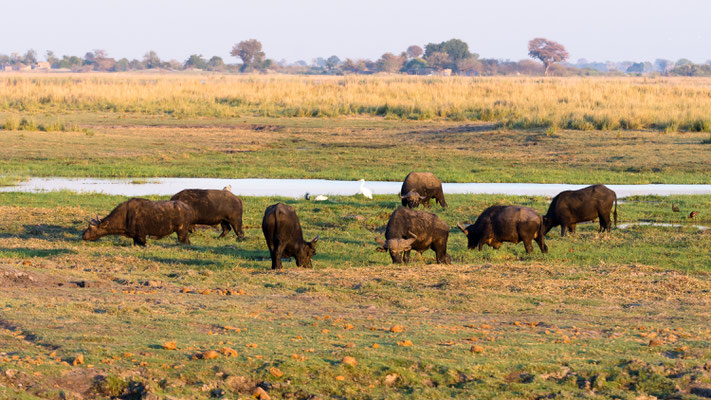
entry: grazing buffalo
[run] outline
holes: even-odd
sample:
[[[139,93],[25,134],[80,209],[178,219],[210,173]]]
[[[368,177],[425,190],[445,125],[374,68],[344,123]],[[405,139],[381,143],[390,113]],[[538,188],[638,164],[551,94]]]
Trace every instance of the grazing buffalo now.
[[[444,196],[441,182],[432,172],[411,172],[406,177],[401,189],[400,195],[402,206],[406,206],[410,208],[416,208],[421,204],[428,208],[430,207],[430,199],[434,198],[439,205],[446,209],[447,205]]]
[[[531,253],[533,249],[532,241],[535,240],[543,253],[547,253],[548,249],[544,239],[543,224],[542,217],[531,208],[519,206],[502,206],[498,205],[486,208],[473,224],[465,227],[458,222],[458,227],[468,236],[468,248],[473,250],[476,246],[481,251],[484,243],[497,250],[503,242],[519,243],[523,241],[527,253]]]
[[[437,263],[447,264],[451,261],[447,251],[447,244],[449,232],[449,226],[436,215],[428,212],[412,210],[404,207],[400,207],[392,213],[386,228],[385,240],[376,237],[376,241],[380,244],[379,251],[388,251],[394,263],[408,262],[410,257],[410,251],[414,250],[421,253],[429,249],[435,251]]]
[[[243,204],[241,199],[228,190],[217,190],[185,189],[172,196],[170,200],[181,201],[191,206],[195,211],[197,215],[197,219],[196,224],[213,226],[213,225],[221,224],[222,230],[219,238],[226,236],[232,228],[238,240],[244,238],[244,233],[242,227]]]
[[[610,214],[614,203],[615,207],[613,215],[615,225],[617,225],[617,200],[616,193],[603,185],[593,185],[580,190],[570,191],[563,191],[554,197],[544,218],[544,233],[548,233],[552,228],[559,225],[562,227],[561,232],[561,236],[565,236],[567,229],[575,234],[575,228],[577,223],[588,221],[592,221],[598,217],[600,221],[600,232],[606,230],[609,232],[611,228]]]
[[[93,241],[108,235],[122,235],[133,239],[134,245],[145,246],[147,235],[159,239],[176,232],[180,243],[190,244],[189,235],[189,229],[195,222],[197,218],[195,211],[186,203],[179,201],[153,201],[141,198],[133,198],[120,204],[106,217],[102,219],[97,218],[90,221],[88,228],[84,231],[82,236],[83,240]]]
[[[297,266],[311,268],[311,260],[316,251],[315,246],[320,236],[316,236],[311,242],[304,241],[301,226],[293,207],[280,203],[269,206],[266,208],[262,223],[262,229],[269,249],[272,262],[272,269],[282,269],[282,258],[287,258],[294,257]]]

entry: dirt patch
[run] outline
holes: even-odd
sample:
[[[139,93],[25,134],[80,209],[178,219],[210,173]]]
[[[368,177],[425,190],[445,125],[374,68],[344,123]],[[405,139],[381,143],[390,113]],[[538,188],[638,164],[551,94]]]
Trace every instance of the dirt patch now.
[[[59,278],[48,275],[23,271],[7,265],[0,265],[0,288],[9,288],[18,287],[22,288],[35,287],[43,287],[58,286],[63,283]]]
[[[8,265],[0,265],[0,288],[40,288],[59,287],[82,288],[108,287],[111,283],[99,281],[93,281],[65,278],[34,272],[24,271]]]

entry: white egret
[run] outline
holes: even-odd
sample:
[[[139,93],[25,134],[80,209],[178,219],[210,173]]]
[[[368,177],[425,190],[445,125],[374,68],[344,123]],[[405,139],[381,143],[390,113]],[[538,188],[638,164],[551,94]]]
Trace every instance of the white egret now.
[[[361,182],[360,189],[360,193],[364,196],[369,199],[372,199],[373,197],[373,192],[368,188],[363,185],[365,185],[365,181],[364,179],[360,179],[359,182]]]

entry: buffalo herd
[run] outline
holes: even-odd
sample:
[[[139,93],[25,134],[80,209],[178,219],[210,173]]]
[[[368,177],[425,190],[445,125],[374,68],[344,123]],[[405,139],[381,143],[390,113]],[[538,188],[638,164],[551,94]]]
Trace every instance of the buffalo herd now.
[[[92,241],[108,235],[122,235],[132,239],[135,245],[146,246],[146,237],[161,238],[176,232],[180,243],[190,244],[189,235],[196,225],[222,226],[221,238],[233,230],[238,240],[244,238],[242,222],[243,202],[227,188],[220,190],[186,189],[176,194],[168,201],[154,201],[138,198],[133,198],[120,204],[106,217],[92,219],[81,238]],[[456,224],[467,237],[469,249],[480,249],[485,244],[497,249],[505,242],[518,243],[523,241],[526,253],[532,253],[534,240],[543,254],[548,252],[548,247],[545,242],[545,236],[553,227],[562,226],[561,236],[565,236],[566,231],[575,232],[576,224],[599,219],[600,231],[611,231],[611,214],[617,224],[617,200],[615,192],[602,185],[593,185],[580,190],[564,191],[554,197],[546,214],[542,216],[530,207],[493,205],[484,210],[472,225]],[[452,261],[447,252],[447,244],[450,231],[450,226],[435,214],[415,209],[421,204],[428,209],[432,198],[442,207],[447,207],[441,181],[431,172],[410,172],[404,181],[399,196],[403,205],[391,214],[385,232],[385,237],[380,236],[375,239],[379,246],[377,250],[389,253],[393,263],[408,263],[412,249],[420,253],[430,249],[434,251],[438,263],[448,264]],[[310,268],[319,236],[309,242],[305,241],[297,214],[291,206],[278,203],[266,208],[262,222],[262,229],[272,261],[272,269],[282,269],[282,258],[295,258],[297,266]]]

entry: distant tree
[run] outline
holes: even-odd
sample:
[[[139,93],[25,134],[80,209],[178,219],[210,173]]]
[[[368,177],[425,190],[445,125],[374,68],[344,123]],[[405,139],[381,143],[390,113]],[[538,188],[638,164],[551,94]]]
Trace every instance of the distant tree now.
[[[161,65],[161,61],[156,52],[151,50],[152,51],[150,51],[144,55],[143,62],[145,68],[150,69],[159,68],[163,65]]]
[[[525,59],[519,61],[516,66],[517,72],[527,75],[538,75],[544,72],[542,68],[541,64],[529,59]],[[587,60],[581,64],[587,64]]]
[[[100,49],[94,49],[93,52],[95,60],[97,58],[108,58],[108,54],[106,50]]]
[[[307,67],[308,65],[309,64],[305,61],[303,60],[299,60],[295,62],[294,65],[302,67]]]
[[[427,67],[427,63],[424,59],[420,58],[412,58],[406,63],[405,64],[402,68],[403,72],[407,72],[411,71],[417,73],[417,71],[423,69]]]
[[[59,59],[55,56],[54,52],[50,50],[49,49],[46,53],[46,58],[47,62],[49,62],[52,68],[58,68]]]
[[[665,73],[674,65],[673,61],[664,59],[657,59],[654,61],[654,65],[655,69],[661,73]]]
[[[184,68],[188,68],[207,69],[207,62],[203,59],[201,55],[193,54],[188,59],[185,63]]]
[[[224,70],[225,66],[225,64],[222,58],[218,56],[213,56],[207,63],[207,68],[210,70],[215,71],[219,71]]]
[[[332,72],[341,64],[341,60],[337,56],[333,55],[326,60],[325,61],[325,66],[328,71]]]
[[[121,58],[121,59],[117,61],[115,66],[114,69],[116,71],[125,71],[129,70],[129,60],[126,58]]]
[[[631,65],[631,66],[627,68],[626,73],[641,74],[644,72],[645,65],[641,62],[636,62]]]
[[[182,70],[183,68],[183,63],[180,61],[173,59],[170,60],[166,62],[164,62],[162,66],[166,68],[168,68],[172,70]]]
[[[429,66],[436,69],[437,71],[441,71],[451,65],[452,60],[450,56],[445,52],[434,51],[425,57]]]
[[[566,60],[569,55],[564,46],[556,42],[543,38],[535,38],[529,42],[528,46],[529,50],[529,56],[540,60],[544,64],[545,70],[545,75],[548,75],[550,67],[552,64]]]
[[[132,70],[141,70],[146,68],[145,63],[136,59],[134,59],[129,62],[129,69]]]
[[[0,54],[0,66],[2,66],[9,65],[11,60],[9,56],[4,54]]]
[[[455,64],[460,60],[472,57],[474,55],[468,51],[468,44],[458,39],[450,39],[450,40],[436,44],[430,43],[425,46],[425,58],[436,52],[445,52],[449,57],[451,62]],[[477,54],[475,58],[479,58]]]
[[[235,45],[233,47],[230,54],[241,59],[243,63],[240,70],[243,72],[249,69],[261,66],[265,58],[265,54],[262,50],[262,44],[255,39],[251,39],[244,41],[242,41]]]
[[[367,61],[362,59],[352,60],[354,59],[347,58],[344,62],[342,67],[344,71],[354,73],[356,74],[365,72],[367,69]]]
[[[457,70],[460,72],[465,72],[469,74],[480,74],[482,69],[482,64],[475,58],[471,57],[471,58],[462,59],[457,62]]]
[[[93,65],[95,62],[95,56],[93,52],[89,52],[85,53],[83,64],[86,65]]]
[[[71,56],[63,55],[62,59],[59,62],[59,68],[71,69],[75,69],[83,65],[83,60],[80,58],[76,56]]]
[[[420,46],[414,45],[412,45],[407,48],[406,54],[407,52],[408,57],[413,58],[418,58],[423,55],[423,50]]]
[[[384,53],[381,57],[376,64],[379,71],[391,73],[397,73],[402,67],[406,61],[406,57],[401,56],[397,56],[391,53]]]
[[[694,63],[690,60],[686,58],[682,58],[678,60],[677,60],[675,64],[675,67],[683,66],[688,65],[693,65]]]
[[[115,71],[115,68],[117,63],[114,58],[102,57],[98,57],[100,58],[95,58],[95,61],[94,68],[99,71]]]
[[[37,55],[35,50],[31,49],[24,54],[23,60],[24,64],[29,65],[35,64],[37,61]]]

